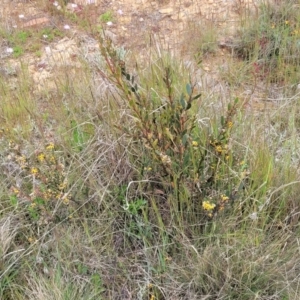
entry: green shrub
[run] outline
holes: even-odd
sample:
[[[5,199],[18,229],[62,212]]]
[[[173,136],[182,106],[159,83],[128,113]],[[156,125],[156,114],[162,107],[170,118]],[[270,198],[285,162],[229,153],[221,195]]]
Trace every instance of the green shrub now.
[[[109,73],[108,77],[119,90],[121,97],[125,102],[128,108],[128,122],[119,128],[129,137],[134,140],[132,152],[134,156],[134,163],[138,171],[137,178],[141,180],[147,180],[152,188],[156,187],[166,198],[164,209],[169,210],[170,216],[178,218],[178,222],[182,222],[184,218],[211,218],[219,213],[229,206],[234,194],[244,192],[240,187],[247,177],[247,172],[237,156],[233,154],[230,143],[230,138],[238,105],[237,99],[228,105],[227,111],[222,115],[216,117],[207,128],[199,126],[197,122],[198,112],[193,105],[201,99],[201,93],[196,93],[196,85],[192,83],[190,79],[183,87],[184,77],[184,71],[167,59],[160,57],[152,67],[151,74],[147,76],[147,81],[138,83],[136,77],[128,71],[124,62],[109,40],[105,39],[101,43],[102,54],[106,61]]]

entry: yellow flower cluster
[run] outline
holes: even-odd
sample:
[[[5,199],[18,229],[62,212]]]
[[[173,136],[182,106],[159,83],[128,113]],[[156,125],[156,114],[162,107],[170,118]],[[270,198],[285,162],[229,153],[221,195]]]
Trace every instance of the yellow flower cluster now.
[[[67,180],[65,179],[63,183],[61,183],[58,187],[59,190],[64,190],[67,186]]]
[[[30,172],[32,175],[36,175],[38,173],[38,169],[36,167],[32,167],[30,171]]]
[[[204,210],[208,211],[212,211],[216,206],[215,204],[210,202],[211,201],[203,201],[202,206]]]
[[[54,148],[54,143],[50,142],[52,143],[50,143],[46,146],[46,150],[53,150]]]
[[[70,201],[70,195],[67,193],[66,192],[62,198],[63,203],[66,205],[68,205]]]
[[[215,140],[216,141],[210,141],[210,145],[212,145],[217,154],[221,154],[224,155],[224,156],[227,161],[230,157],[230,152],[229,148],[227,144],[223,145],[219,142]],[[229,122],[227,126],[233,126],[233,123],[231,122]],[[230,123],[232,124],[229,124]]]
[[[15,188],[17,187],[13,187],[12,190],[12,191],[17,197],[20,193],[19,189]]]
[[[221,196],[220,206],[219,207],[219,211],[224,210],[225,206],[228,202],[229,201],[229,197],[223,194]]]
[[[223,152],[223,150],[222,146],[219,145],[215,147],[216,152],[221,153]]]
[[[22,169],[25,169],[27,166],[28,165],[26,157],[23,155],[19,156],[16,158],[16,159]]]
[[[45,154],[44,153],[40,153],[37,157],[37,158],[40,162],[44,162],[45,160]]]

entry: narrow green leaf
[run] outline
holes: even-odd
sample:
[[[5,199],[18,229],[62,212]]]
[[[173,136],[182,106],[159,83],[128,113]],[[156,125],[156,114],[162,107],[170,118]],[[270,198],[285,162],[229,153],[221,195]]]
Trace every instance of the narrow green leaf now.
[[[201,97],[201,93],[199,93],[199,94],[193,97],[192,100],[195,100]]]
[[[186,90],[189,96],[192,94],[192,89],[190,84],[186,84]]]
[[[225,123],[224,116],[221,116],[221,124],[223,127]]]

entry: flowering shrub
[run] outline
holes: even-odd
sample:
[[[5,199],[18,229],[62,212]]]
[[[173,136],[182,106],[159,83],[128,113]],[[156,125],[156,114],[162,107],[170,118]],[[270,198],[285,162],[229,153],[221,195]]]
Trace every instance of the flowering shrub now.
[[[137,83],[135,76],[128,72],[124,61],[120,57],[109,39],[104,39],[101,43],[102,54],[106,61],[109,73],[107,77],[118,87],[124,100],[128,104],[129,113],[134,124],[127,125],[127,123],[120,129],[135,141],[132,151],[135,155],[135,163],[140,171],[139,178],[155,182],[155,186],[160,188],[160,194],[168,195],[165,204],[171,207],[172,214],[187,212],[196,216],[200,213],[212,218],[217,212],[222,211],[230,200],[229,196],[234,193],[239,181],[238,176],[233,176],[232,169],[239,168],[238,160],[232,154],[230,139],[238,106],[238,99],[229,105],[225,114],[220,116],[220,124],[212,122],[212,126],[207,128],[200,128],[197,124],[198,113],[194,108],[194,103],[200,100],[201,94],[196,92],[196,85],[191,82],[186,83],[182,93],[177,92],[178,88],[174,82],[183,82],[176,67],[160,58],[157,69],[153,70],[156,79],[144,85]],[[161,78],[155,74],[160,74]]]

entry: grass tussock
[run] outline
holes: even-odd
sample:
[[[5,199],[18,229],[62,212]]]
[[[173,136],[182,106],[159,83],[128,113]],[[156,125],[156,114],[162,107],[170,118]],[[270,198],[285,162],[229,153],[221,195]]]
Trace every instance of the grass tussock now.
[[[221,89],[208,90],[203,73],[194,72],[179,59],[159,49],[151,50],[146,62],[134,63],[125,52],[103,35],[99,40],[99,59],[92,64],[83,58],[76,76],[66,68],[58,68],[52,87],[37,92],[33,82],[27,79],[25,65],[15,78],[5,77],[1,79],[1,108],[0,155],[1,159],[0,188],[0,299],[143,299],[298,299],[300,278],[299,229],[300,208],[298,197],[300,189],[299,167],[299,100],[294,87],[297,73],[287,71],[297,65],[295,40],[299,13],[290,2],[283,6],[262,5],[255,28],[242,21],[239,44],[235,48],[228,66],[219,72]],[[285,90],[276,101],[276,110],[256,113],[247,109],[250,100],[233,96],[236,87],[244,87],[244,78],[259,78],[261,84],[283,86]],[[205,48],[211,41],[210,33],[200,44],[201,59],[213,58],[219,50],[213,43],[213,50]],[[263,65],[264,75],[253,75],[253,65],[259,62]]]

